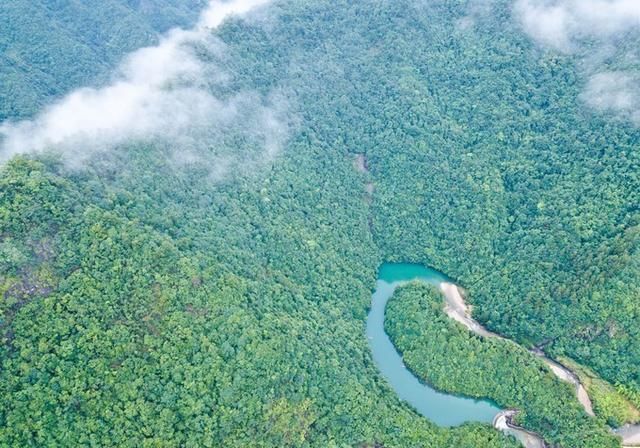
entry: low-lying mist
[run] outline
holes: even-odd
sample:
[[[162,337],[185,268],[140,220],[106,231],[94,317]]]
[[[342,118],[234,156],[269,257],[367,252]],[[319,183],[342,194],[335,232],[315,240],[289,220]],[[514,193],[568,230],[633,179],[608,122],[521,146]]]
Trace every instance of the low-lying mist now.
[[[597,110],[612,113],[640,127],[640,49],[632,43],[640,41],[640,0],[516,0],[513,11],[526,33],[542,46],[567,54],[577,55],[585,75],[585,87],[581,96],[585,104]]]
[[[125,57],[107,85],[96,88],[80,88],[47,107],[32,120],[0,124],[0,160],[5,161],[16,154],[46,152],[60,153],[70,166],[81,165],[92,156],[132,142],[161,142],[170,146],[172,162],[185,163],[207,161],[218,176],[231,159],[252,161],[270,159],[278,152],[287,135],[286,113],[287,103],[283,95],[273,92],[267,95],[261,95],[253,91],[228,92],[222,96],[212,93],[227,85],[231,78],[216,62],[229,56],[223,43],[211,32],[231,16],[241,16],[267,4],[270,0],[213,0],[202,13],[196,26],[191,30],[176,29],[163,36],[158,45],[138,50]],[[229,141],[229,134],[238,136],[234,153],[219,154],[219,147]]]

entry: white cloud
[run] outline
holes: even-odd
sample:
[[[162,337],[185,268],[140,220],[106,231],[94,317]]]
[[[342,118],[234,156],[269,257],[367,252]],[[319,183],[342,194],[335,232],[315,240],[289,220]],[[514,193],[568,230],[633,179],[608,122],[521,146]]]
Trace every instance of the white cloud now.
[[[223,100],[210,93],[210,85],[224,82],[227,76],[223,71],[211,67],[196,55],[196,47],[214,53],[224,52],[223,45],[211,38],[211,29],[218,27],[230,16],[244,14],[257,7],[267,4],[270,0],[213,0],[202,14],[196,27],[190,30],[175,29],[164,36],[157,46],[140,49],[127,56],[116,71],[110,84],[100,88],[80,88],[45,109],[33,119],[15,123],[7,122],[0,126],[1,158],[5,159],[19,153],[36,152],[53,149],[61,152],[74,161],[78,161],[98,150],[102,150],[134,140],[167,140],[179,145],[212,133],[212,129],[227,129],[233,125],[254,126],[249,132],[263,145],[267,155],[273,154],[281,142],[284,127],[276,118],[281,110],[283,102],[261,97],[254,93],[244,92]]]
[[[537,41],[544,45],[566,52],[574,51],[580,41],[593,38],[600,39],[605,39],[627,31],[640,29],[640,1],[636,0],[557,0],[553,1],[537,0],[516,0],[514,8],[515,12],[526,32]]]
[[[637,39],[640,34],[640,0],[515,0],[514,13],[526,33],[541,45],[565,53],[571,53],[582,59],[587,80],[582,98],[587,105],[597,110],[618,115],[640,126],[640,101],[639,92],[640,86],[637,70],[632,68],[611,70],[610,64],[626,65],[637,58],[636,49],[619,45],[620,38]]]
[[[519,17],[525,30],[536,40],[545,45],[550,46],[563,51],[569,51],[571,46],[569,34],[569,24],[570,18],[565,5],[554,5],[550,6],[541,4],[531,0],[520,0],[516,3],[515,10]]]
[[[627,72],[601,72],[590,77],[582,95],[583,100],[589,105],[596,109],[613,113],[627,118],[635,124],[640,126],[640,79],[632,74]]]

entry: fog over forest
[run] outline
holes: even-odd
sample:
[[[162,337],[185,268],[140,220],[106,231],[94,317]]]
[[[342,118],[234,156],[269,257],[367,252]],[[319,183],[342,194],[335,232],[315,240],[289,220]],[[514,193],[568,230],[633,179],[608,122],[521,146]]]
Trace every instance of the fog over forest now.
[[[334,448],[617,448],[640,445],[640,6],[639,0],[15,0],[0,2],[0,447],[40,446]]]

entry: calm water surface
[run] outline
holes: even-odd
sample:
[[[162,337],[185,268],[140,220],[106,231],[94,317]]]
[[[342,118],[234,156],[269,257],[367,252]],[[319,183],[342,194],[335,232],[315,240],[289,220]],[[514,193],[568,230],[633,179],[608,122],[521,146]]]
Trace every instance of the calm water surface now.
[[[501,410],[490,402],[457,396],[439,392],[421,382],[406,368],[400,355],[384,330],[384,316],[386,305],[397,287],[409,281],[418,280],[437,286],[443,281],[450,281],[447,277],[437,271],[416,264],[384,264],[380,269],[375,292],[372,297],[372,305],[367,322],[367,334],[374,359],[379,369],[400,398],[408,403],[424,416],[439,426],[456,426],[466,422],[478,422],[491,423],[494,417]]]

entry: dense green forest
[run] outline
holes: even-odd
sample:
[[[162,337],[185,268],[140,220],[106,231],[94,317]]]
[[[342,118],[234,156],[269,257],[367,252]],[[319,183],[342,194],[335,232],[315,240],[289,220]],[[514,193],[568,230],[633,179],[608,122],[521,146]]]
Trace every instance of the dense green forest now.
[[[303,157],[281,162],[268,177],[247,179],[215,188],[159,171],[144,184],[153,199],[141,189],[109,187],[97,181],[62,178],[55,163],[46,164],[16,159],[3,170],[3,236],[3,249],[13,251],[13,264],[5,268],[11,283],[3,311],[2,395],[0,440],[6,446],[93,445],[106,446],[342,446],[347,445],[499,447],[517,446],[487,426],[469,425],[453,431],[437,428],[397,401],[371,361],[362,327],[377,258],[366,225],[366,211],[359,206],[358,179],[346,185],[337,180],[349,178],[350,160],[316,161],[308,157],[312,148],[299,145]],[[139,151],[132,172],[140,172],[154,166],[150,153]],[[341,176],[332,182],[316,178],[319,163]],[[301,197],[292,194],[312,184],[323,185]],[[125,174],[116,181],[124,186],[133,180]],[[181,203],[184,217],[170,216]],[[151,213],[160,205],[170,213]],[[208,207],[194,207],[206,199]]]
[[[156,42],[159,34],[177,26],[187,26],[195,22],[200,10],[207,4],[206,0],[86,0],[82,1],[62,0],[13,0],[0,2],[0,110],[0,121],[28,117],[53,99],[75,88],[89,84],[98,84],[108,77],[109,72],[126,53]]]
[[[80,169],[58,154],[16,156],[0,169],[0,446],[254,446],[517,447],[517,443],[484,424],[440,429],[398,400],[373,363],[365,335],[365,321],[378,266],[385,260],[421,262],[447,273],[469,291],[476,318],[491,329],[528,346],[543,344],[549,353],[574,359],[620,389],[631,401],[640,402],[640,131],[624,122],[585,110],[579,99],[583,81],[574,56],[539,50],[511,19],[510,1],[496,1],[491,14],[477,17],[472,27],[459,26],[471,3],[464,0],[275,1],[261,20],[230,20],[215,32],[227,54],[214,62],[230,76],[225,84],[209,87],[222,97],[245,91],[282,95],[291,123],[287,142],[274,159],[212,179],[217,154],[231,154],[245,144],[241,135],[212,139],[208,154],[196,163],[174,163],[182,148],[136,141],[90,158]],[[52,98],[88,82],[101,82],[124,52],[154,42],[157,31],[194,22],[200,1],[99,2],[4,2],[0,9],[0,119],[27,117]],[[553,380],[540,363],[515,346],[475,339],[443,318],[430,292],[416,288],[403,290],[390,304],[388,328],[414,371],[443,389],[484,397],[521,410],[520,421],[566,448],[617,446],[600,420],[586,417],[568,387]],[[365,154],[368,173],[354,168],[355,155]],[[478,372],[465,378],[456,365]],[[428,344],[435,332],[443,345]]]
[[[590,447],[614,447],[619,445],[603,423],[589,417],[575,399],[575,392],[571,386],[561,382],[544,366],[543,362],[521,347],[509,341],[488,339],[474,335],[461,325],[451,320],[444,312],[442,295],[433,288],[417,285],[412,285],[397,291],[388,306],[385,327],[408,366],[426,381],[439,389],[475,397],[491,397],[503,408],[523,410],[518,415],[518,423],[544,436],[545,441],[563,446]]]

